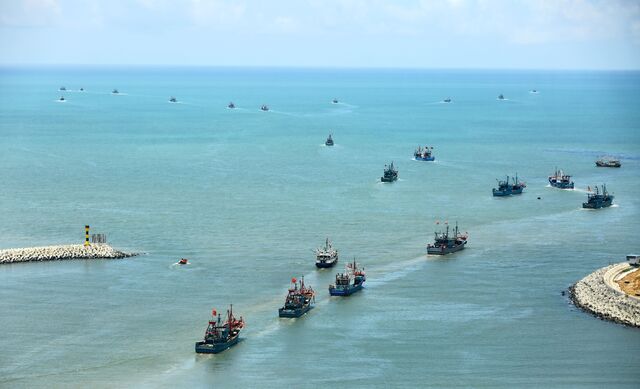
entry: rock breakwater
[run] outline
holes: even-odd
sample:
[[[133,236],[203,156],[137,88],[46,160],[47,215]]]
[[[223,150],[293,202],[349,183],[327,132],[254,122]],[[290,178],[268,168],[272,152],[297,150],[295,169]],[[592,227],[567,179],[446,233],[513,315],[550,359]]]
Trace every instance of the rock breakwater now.
[[[620,290],[613,282],[620,274],[629,270],[629,265],[625,263],[612,265],[600,269],[590,274],[569,288],[571,301],[577,306],[601,318],[629,326],[640,327],[640,300],[628,295]]]
[[[49,246],[0,250],[0,264],[40,261],[65,260],[74,259],[119,259],[138,255],[138,253],[128,253],[117,250],[106,244],[92,244],[88,247],[81,244],[75,244],[73,245],[65,245]]]

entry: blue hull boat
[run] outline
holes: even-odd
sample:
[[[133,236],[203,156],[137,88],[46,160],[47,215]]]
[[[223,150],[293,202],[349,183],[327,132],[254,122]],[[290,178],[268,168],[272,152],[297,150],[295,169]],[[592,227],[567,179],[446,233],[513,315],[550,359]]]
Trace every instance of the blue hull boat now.
[[[328,262],[316,261],[316,267],[319,268],[330,268],[334,266],[338,261],[336,260],[332,262]]]
[[[433,157],[415,157],[415,160],[420,161],[435,161],[435,157],[431,156]]]
[[[304,307],[295,309],[291,309],[279,308],[279,317],[284,318],[297,318],[303,315],[312,309],[312,305],[307,305]]]
[[[331,296],[348,296],[362,289],[363,288],[363,284],[359,284],[357,285],[351,285],[345,288],[339,287],[329,287],[329,292]]]
[[[554,174],[548,177],[549,184],[553,187],[561,189],[574,189],[574,183],[571,179],[571,175],[566,175],[563,171],[556,168]]]
[[[503,190],[498,190],[494,188],[493,188],[492,192],[494,197],[499,197],[508,196],[512,194],[513,193],[511,189]]]
[[[222,343],[208,343],[204,341],[198,342],[195,343],[195,353],[210,353],[214,354],[219,353],[228,349],[238,343],[239,339],[239,336],[237,336],[226,342]]]

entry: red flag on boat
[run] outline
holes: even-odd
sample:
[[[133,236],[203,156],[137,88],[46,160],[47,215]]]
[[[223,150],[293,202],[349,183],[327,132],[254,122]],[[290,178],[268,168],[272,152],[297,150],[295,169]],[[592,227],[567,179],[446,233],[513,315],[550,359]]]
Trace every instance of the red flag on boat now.
[[[296,283],[297,281],[295,277],[291,279],[292,284],[293,283]]]
[[[217,316],[217,312],[214,308],[212,311],[212,314],[214,317]]]

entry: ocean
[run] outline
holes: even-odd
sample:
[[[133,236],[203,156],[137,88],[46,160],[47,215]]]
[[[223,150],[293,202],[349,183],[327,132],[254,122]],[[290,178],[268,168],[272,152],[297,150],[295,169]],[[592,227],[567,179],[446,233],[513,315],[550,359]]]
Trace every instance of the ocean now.
[[[639,380],[640,330],[600,320],[572,306],[562,291],[594,270],[640,251],[640,72],[572,71],[111,67],[3,67],[0,73],[0,249],[83,242],[85,223],[96,233],[105,233],[113,247],[145,253],[130,259],[29,263],[0,266],[0,387],[309,387],[638,388]],[[201,339],[213,308],[223,312],[230,304],[247,322],[240,344],[218,355],[195,355],[193,343]],[[292,277],[303,277],[317,292],[315,309],[299,320],[276,317]],[[347,261],[355,259],[366,268],[366,289],[348,298],[329,297],[327,287]],[[446,222],[470,234],[466,250],[442,258],[426,256],[426,245]],[[615,196],[614,207],[595,211],[581,210],[588,186],[603,185]],[[341,255],[335,269],[315,270],[313,250],[328,236]],[[524,194],[500,199],[490,195],[497,179],[516,175],[528,184]],[[550,189],[546,178],[558,167],[574,177],[576,191]],[[417,146],[433,145],[436,162],[414,162],[412,153]],[[621,169],[596,168],[594,161],[603,154],[621,158]],[[385,165],[393,161],[400,173],[398,182],[379,183]],[[189,266],[175,265],[180,257],[190,258]],[[336,145],[323,146],[330,132]],[[232,100],[238,109],[225,108]]]

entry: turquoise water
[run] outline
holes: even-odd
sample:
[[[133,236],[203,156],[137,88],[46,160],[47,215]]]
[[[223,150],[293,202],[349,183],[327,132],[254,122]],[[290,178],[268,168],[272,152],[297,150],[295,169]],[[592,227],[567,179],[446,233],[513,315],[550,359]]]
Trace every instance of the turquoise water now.
[[[636,237],[640,226],[640,82],[639,72],[578,72],[148,68],[2,68],[0,78],[0,248],[81,242],[86,223],[119,248],[146,252],[144,256],[118,261],[77,261],[0,265],[0,386],[296,387],[639,387],[640,331],[597,319],[573,307],[560,292],[590,272],[640,250]],[[312,250],[321,244],[330,235],[344,262],[354,256],[367,268],[367,290],[348,298],[330,298],[326,289],[337,269],[316,271]],[[202,337],[212,307],[223,311],[230,302],[247,323],[243,343],[217,356],[194,355],[193,344]],[[466,250],[446,258],[426,257],[425,245],[432,240],[436,220],[456,222],[471,236]],[[301,276],[318,291],[316,308],[300,320],[277,319],[291,277]],[[597,211],[580,210],[587,186],[603,183],[616,195],[615,207]],[[517,173],[529,185],[522,196],[500,199],[490,196],[496,178]],[[546,178],[556,166],[573,175],[578,191],[549,189]],[[412,161],[412,152],[418,144],[435,146],[436,163]],[[600,154],[621,157],[622,169],[597,169],[593,163]],[[401,179],[393,184],[378,183],[385,164],[394,160]],[[179,257],[188,257],[193,264],[181,267],[174,265]],[[333,133],[336,147],[323,146],[327,134]],[[66,85],[65,103],[58,103],[60,85]],[[259,112],[260,104],[269,104],[271,112]],[[225,109],[232,100],[239,109]]]

